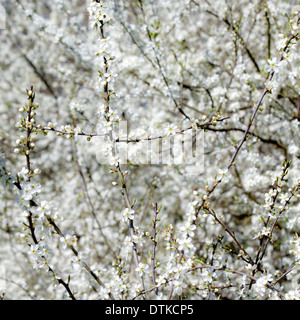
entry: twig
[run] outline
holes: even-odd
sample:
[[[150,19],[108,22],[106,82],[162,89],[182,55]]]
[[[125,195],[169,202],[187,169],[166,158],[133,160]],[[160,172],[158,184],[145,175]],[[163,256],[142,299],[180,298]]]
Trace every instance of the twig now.
[[[82,132],[68,131],[64,131],[53,128],[48,127],[36,126],[32,126],[35,128],[42,131],[52,131],[62,135],[76,136],[76,135],[80,136],[95,137],[109,137],[109,134],[103,133],[89,133],[81,131]],[[166,138],[162,135],[153,137],[150,136],[147,138],[125,139],[121,139],[117,138],[118,139],[113,140],[113,142],[120,143],[119,142],[134,143],[142,141],[147,141],[161,139]],[[211,128],[208,126],[211,126],[215,124],[215,122],[221,122],[230,118],[231,117],[228,116],[221,118],[214,121],[209,121],[204,123],[198,124],[197,125],[198,128],[207,129]],[[192,129],[192,126],[189,127],[176,132],[174,133],[176,134],[183,134],[184,132]]]
[[[103,229],[97,217],[95,208],[92,202],[90,197],[89,192],[82,168],[79,162],[78,157],[76,143],[75,139],[73,139],[72,143],[73,149],[73,153],[75,160],[82,182],[83,187],[86,197],[88,203],[91,209],[91,213],[94,218],[96,222],[101,235],[109,249],[112,253],[115,258],[117,258],[117,256],[106,237],[103,231]]]
[[[116,166],[116,167],[121,184],[122,188],[122,192],[127,208],[130,209],[134,206],[130,201],[127,189],[125,182],[125,177],[121,169],[119,161]],[[106,115],[109,112],[110,108],[109,84],[109,83],[106,79],[103,88],[105,93],[103,97],[105,101],[105,111]],[[137,246],[133,240],[133,254],[135,262],[136,267],[140,266],[139,265],[139,260]],[[130,233],[132,240],[135,235],[135,229],[133,219],[129,219],[129,227]],[[104,25],[103,21],[100,21],[100,38],[105,40],[104,29]],[[104,61],[104,68],[106,74],[108,71],[108,66],[107,59],[104,55],[103,59]],[[140,277],[143,290],[145,290],[144,278],[143,275]],[[107,135],[113,144],[113,138],[111,130]],[[105,117],[106,122],[110,121],[109,117]],[[112,147],[112,154],[115,155],[115,151]],[[145,296],[144,297],[145,300]]]
[[[226,224],[219,219],[214,211],[210,209],[207,209],[207,211],[222,227],[230,236],[232,238],[239,248],[248,259],[247,261],[244,257],[245,256],[241,256],[243,260],[244,260],[248,263],[255,264],[250,256],[242,246],[237,239],[233,232],[228,228]]]
[[[150,136],[146,138],[127,139],[120,139],[118,138],[114,141],[117,142],[136,143],[139,142],[144,141],[148,141],[162,139],[166,138],[165,136],[162,135],[153,137]],[[210,126],[215,125],[216,122],[220,122],[228,119],[231,117],[224,117],[222,118],[214,121],[204,122],[206,123],[197,124],[197,127],[203,129],[208,129],[209,127]],[[182,134],[189,130],[190,130],[194,127],[191,126],[189,127],[176,132],[173,134]]]
[[[152,281],[154,286],[156,286],[156,272],[155,273],[156,267],[155,261],[157,244],[156,238],[157,234],[157,218],[159,211],[157,204],[156,202],[154,205],[154,217],[152,223],[153,232],[152,237],[153,244],[152,251],[151,259],[152,263]],[[158,287],[156,287],[155,289],[155,293],[157,297],[158,295]]]
[[[272,282],[272,286],[274,286],[282,279],[288,274],[294,270],[295,269],[299,267],[299,265],[294,265],[294,266],[282,274],[279,278]]]
[[[25,152],[28,174],[28,181],[30,181],[31,177],[31,171],[30,150],[31,152],[30,139],[31,133],[32,131],[31,126],[27,126],[27,128],[26,133],[27,131],[26,140],[26,152]],[[32,114],[33,104],[35,98],[35,94],[33,91],[33,86],[31,86],[31,88],[29,92],[28,93],[28,98],[29,102],[27,114],[27,120],[28,124],[31,123],[32,118]],[[29,211],[28,220],[31,237],[35,245],[38,245],[39,243],[36,236],[32,217],[33,215],[30,209]],[[63,285],[68,293],[70,298],[73,300],[77,300],[76,299],[69,286],[69,283],[67,283],[63,280],[60,278],[56,278],[59,284]],[[53,272],[51,273],[55,274],[54,270],[50,267],[45,256],[44,255],[40,256],[45,260],[48,267],[48,271]],[[32,199],[30,202],[30,206],[36,206],[36,204]],[[19,184],[20,190],[22,189],[20,185]]]
[[[248,125],[244,133],[243,137],[240,141],[227,167],[228,170],[233,165],[238,154],[242,146],[246,140],[247,136],[255,118],[258,111],[266,94],[269,92],[267,86],[268,85],[266,85],[262,93],[258,102],[255,107],[251,116],[249,120]],[[267,82],[271,82],[273,78],[276,71],[272,70],[269,75]],[[283,50],[284,53],[287,49],[291,40],[295,38],[297,36],[293,35],[289,38],[288,42]],[[281,62],[284,58],[283,53],[280,58]]]

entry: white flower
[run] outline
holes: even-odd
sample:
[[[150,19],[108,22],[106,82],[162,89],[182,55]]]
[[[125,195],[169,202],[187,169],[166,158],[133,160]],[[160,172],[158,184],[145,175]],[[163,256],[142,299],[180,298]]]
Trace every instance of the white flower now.
[[[271,205],[272,205],[274,200],[273,198],[276,194],[276,189],[272,190],[274,189],[271,190],[267,193],[265,193],[265,200],[264,209],[265,207],[268,211],[269,210]]]
[[[272,275],[268,274],[269,275],[264,275],[259,278],[255,283],[254,287],[257,294],[263,296],[265,293],[267,289],[267,286],[268,282],[271,282],[273,278]]]
[[[139,273],[138,274],[140,277],[146,274],[149,268],[149,266],[145,264],[141,263],[139,263],[138,267],[136,267],[135,271]]]
[[[109,299],[109,295],[110,291],[108,288],[104,287],[100,287],[99,290],[99,296],[102,298],[100,299],[107,300]],[[105,287],[107,284],[106,282],[106,284]]]
[[[227,168],[223,169],[221,167],[218,171],[217,180],[221,180],[225,177],[226,177],[227,173],[228,173],[228,169]],[[225,183],[228,182],[228,179],[226,178],[224,180]]]
[[[277,61],[277,59],[275,56],[273,59],[269,59],[267,60],[269,65],[266,67],[266,71],[269,72],[275,71],[273,72],[277,73],[279,71],[279,67],[282,63],[282,61]]]
[[[178,280],[179,279],[184,277],[184,275],[188,270],[187,266],[185,265],[184,265],[178,264],[180,265],[176,265],[172,270],[172,271],[174,274],[174,278]]]
[[[179,239],[178,241],[179,245],[178,250],[183,250],[187,249],[190,250],[195,246],[192,244],[192,240],[189,236],[189,238]]]
[[[280,51],[285,48],[286,44],[288,40],[289,39],[285,37],[284,34],[279,34],[279,38],[277,42],[276,43],[276,48],[279,52]]]
[[[40,184],[28,183],[29,184],[25,184],[25,186],[23,186],[21,197],[22,200],[27,201],[34,199],[34,198],[36,195],[36,194],[41,192],[41,186]]]
[[[48,127],[51,129],[56,129],[54,128],[58,125],[57,124],[56,122],[52,123],[53,122],[48,122]]]
[[[113,148],[113,144],[111,143],[107,143],[105,147],[105,151],[107,152],[111,152]]]
[[[70,264],[72,265],[75,270],[79,270],[84,267],[84,263],[85,259],[80,251],[77,256],[72,256],[69,260]]]
[[[296,290],[291,290],[286,293],[285,295],[285,299],[290,300],[300,300],[300,290],[294,289]]]
[[[45,260],[38,256],[37,255],[34,259],[32,266],[34,269],[38,269],[43,267],[44,265]]]
[[[145,241],[143,237],[143,233],[139,232],[139,233],[132,236],[132,241],[140,246],[144,246],[142,245],[146,242]]]
[[[263,227],[260,233],[261,235],[268,236],[270,235],[271,229],[267,227]]]
[[[37,211],[39,218],[43,218],[45,214],[49,215],[51,213],[52,205],[46,201],[42,200],[44,201],[41,201],[40,205],[37,209]]]
[[[281,204],[285,204],[288,200],[290,196],[289,195],[288,193],[283,193],[285,194],[280,194],[279,199],[280,197],[280,202]]]
[[[73,131],[74,131],[75,136],[79,136],[77,135],[83,131],[79,128],[81,127],[76,126]]]
[[[200,278],[202,282],[207,283],[212,283],[213,279],[214,273],[209,270],[211,269],[204,268],[201,273],[201,274]]]
[[[171,123],[169,124],[167,124],[166,129],[165,127],[163,135],[167,137],[172,136],[170,135],[175,135],[178,129],[176,125]]]
[[[113,122],[109,121],[104,121],[103,124],[106,134],[107,133],[111,131],[113,126]]]
[[[289,51],[290,52],[283,52],[283,56],[284,60],[289,61],[287,62],[292,62],[293,58],[293,53]]]
[[[35,244],[37,245],[31,245],[30,250],[31,254],[33,254],[33,256],[37,256],[36,255],[40,256],[42,255],[42,251],[41,253],[39,244]]]
[[[114,166],[118,166],[119,162],[120,161],[119,156],[115,155],[117,156],[112,156],[111,159],[110,164]]]
[[[103,274],[108,271],[107,270],[106,268],[102,266],[98,266],[95,271],[99,276],[102,274]]]
[[[296,238],[296,239],[291,241],[292,247],[293,248],[289,251],[293,256],[294,254],[295,258],[296,262],[300,261],[300,238]]]
[[[106,114],[105,109],[106,111],[106,106],[103,104],[102,103],[99,107],[97,113],[96,111],[96,115],[97,115],[99,119],[104,119],[104,117]]]
[[[19,179],[26,181],[28,180],[28,174],[29,172],[27,168],[23,167],[21,170],[21,171],[18,172],[18,175]]]
[[[186,222],[185,225],[180,228],[180,232],[181,230],[186,236],[193,237],[194,235],[194,230],[196,229],[196,225],[194,224],[189,223],[191,222]]]
[[[269,227],[263,227],[257,234],[257,235],[252,238],[255,239],[259,239],[263,236],[268,236],[266,237],[270,236],[271,230]]]
[[[173,282],[174,286],[174,294],[181,295],[183,290],[183,289],[187,287],[187,285],[183,283],[184,282],[178,280],[174,280]]]
[[[104,73],[104,75],[103,75],[105,79],[104,82],[105,85],[106,81],[108,83],[113,80],[113,79],[117,77],[117,74],[115,74],[112,72],[108,73]]]
[[[20,214],[19,222],[28,223],[28,220],[29,212],[25,210]]]
[[[60,238],[60,242],[63,244],[63,248],[65,249],[69,246],[76,246],[77,242],[77,237],[74,235],[66,234],[68,235],[64,235],[66,236]]]
[[[227,174],[228,170],[226,167],[226,169],[222,169],[220,168],[218,172],[219,175],[224,176]]]
[[[45,258],[46,256],[46,259],[50,258],[50,255],[53,253],[51,249],[48,245],[44,245],[41,251],[41,253]]]
[[[112,37],[108,36],[105,38],[99,38],[100,46],[102,50],[106,50],[107,46],[108,48],[109,42],[111,38]]]
[[[121,212],[122,214],[122,219],[124,223],[128,222],[129,219],[132,220],[134,219],[134,215],[135,211],[131,209],[127,208],[125,209]]]
[[[164,276],[162,275],[161,274],[158,278],[157,280],[156,278],[156,282],[158,286],[164,285],[166,282],[166,280]]]
[[[118,121],[120,118],[118,114],[118,110],[109,110],[108,116],[111,122],[112,121]]]
[[[189,207],[186,213],[186,215],[189,223],[190,221],[190,223],[195,220],[196,220],[196,213],[195,209],[193,205],[189,205]]]
[[[191,121],[191,127],[196,130],[198,129],[198,125],[199,121],[198,119],[193,119],[189,120]]]
[[[101,24],[100,21],[107,22],[110,20],[109,13],[107,9],[108,8],[106,3],[91,1],[87,9],[89,13],[89,17],[91,25],[91,27],[99,28]]]

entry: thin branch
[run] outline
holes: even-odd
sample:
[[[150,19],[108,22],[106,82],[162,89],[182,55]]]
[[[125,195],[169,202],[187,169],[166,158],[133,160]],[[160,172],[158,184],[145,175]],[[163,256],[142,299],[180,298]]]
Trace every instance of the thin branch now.
[[[251,257],[242,246],[237,239],[233,231],[230,230],[225,223],[221,220],[220,219],[213,210],[207,209],[207,211],[222,227],[230,236],[234,241],[239,248],[242,253],[249,259],[247,261],[243,255],[240,257],[248,263],[254,264],[254,263]]]
[[[153,232],[152,237],[153,244],[151,257],[152,265],[152,281],[154,286],[156,286],[156,274],[155,269],[156,271],[156,266],[155,262],[157,243],[156,239],[157,233],[157,219],[159,211],[157,204],[156,202],[154,205],[154,217],[152,223]],[[158,295],[158,288],[156,287],[155,289],[155,293],[157,297]]]
[[[58,133],[60,135],[78,136],[95,137],[109,137],[109,134],[99,133],[89,133],[81,131],[82,132],[68,131],[64,131],[53,128],[47,127],[38,126],[34,126],[34,128],[35,128],[42,131],[50,131]],[[118,138],[112,141],[117,143],[119,142],[134,143],[142,141],[147,141],[161,139],[165,138],[165,136],[162,135],[153,137],[149,136],[148,138],[125,139],[120,139]],[[199,124],[197,124],[197,127],[203,129],[208,129],[210,125],[211,126],[215,125],[215,122],[221,122],[226,120],[230,118],[229,116],[218,119],[214,120],[216,121],[211,121]],[[174,133],[177,134],[183,134],[184,132],[192,129],[192,126],[189,126],[189,127],[176,132]]]
[[[272,286],[274,286],[280,281],[288,274],[294,270],[295,269],[299,267],[299,265],[294,265],[293,267],[289,269],[280,276],[279,278],[272,282]]]
[[[155,140],[167,138],[165,136],[161,135],[159,136],[152,137],[150,136],[146,138],[127,139],[120,139],[118,138],[114,141],[117,142],[136,143],[138,143],[136,142]],[[226,117],[213,121],[206,122],[201,124],[197,124],[197,127],[202,129],[206,129],[210,126],[215,125],[215,122],[221,122],[230,118],[231,117]],[[189,127],[176,132],[173,134],[182,134],[189,130],[193,129],[193,127],[191,126]]]
[[[75,139],[73,139],[72,144],[73,153],[75,160],[82,182],[83,187],[88,204],[90,207],[92,216],[96,222],[97,225],[102,237],[104,240],[109,249],[112,253],[115,258],[117,258],[117,256],[115,252],[106,237],[103,231],[103,229],[98,218],[97,217],[95,208],[91,200],[91,199],[84,174],[81,166],[78,159],[78,155],[77,150],[76,143]]]
[[[243,137],[240,141],[229,163],[227,167],[227,169],[231,169],[230,168],[234,163],[238,153],[246,140],[248,134],[255,118],[264,98],[269,91],[268,90],[267,85],[266,85],[262,93],[258,102],[255,107],[251,116],[249,120],[248,125],[244,133]],[[276,71],[272,70],[269,75],[267,82],[271,82],[273,78]],[[297,36],[293,35],[289,38],[289,39],[287,44],[283,51],[285,53],[287,49],[291,40],[295,38]],[[280,58],[281,62],[284,58],[283,53]]]

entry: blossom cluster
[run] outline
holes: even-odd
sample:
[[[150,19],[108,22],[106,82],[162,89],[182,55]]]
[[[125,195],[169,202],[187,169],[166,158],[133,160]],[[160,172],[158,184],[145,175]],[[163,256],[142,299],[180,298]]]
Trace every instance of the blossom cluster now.
[[[300,83],[299,25],[300,8],[291,1],[225,1],[169,0],[161,1],[89,0],[87,4],[81,1],[43,1],[23,0],[16,3],[6,1],[7,29],[0,32],[1,47],[0,112],[1,116],[0,141],[0,262],[6,269],[6,288],[0,291],[0,299],[181,299],[215,300],[220,299],[300,299],[299,275],[300,179]],[[181,154],[186,148],[191,158]],[[123,159],[124,148],[129,156]]]

